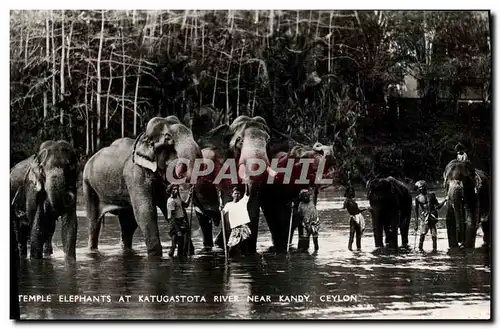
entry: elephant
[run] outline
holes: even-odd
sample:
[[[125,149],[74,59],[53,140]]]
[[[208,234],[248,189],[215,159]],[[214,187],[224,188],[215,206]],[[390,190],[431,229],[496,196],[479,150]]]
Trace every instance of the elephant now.
[[[284,252],[287,248],[287,244],[292,243],[295,230],[299,224],[298,217],[292,215],[298,212],[298,202],[299,194],[302,189],[312,188],[314,205],[317,206],[317,200],[321,184],[316,182],[316,176],[319,172],[319,163],[324,160],[323,172],[318,177],[323,177],[334,165],[334,157],[333,146],[324,145],[318,142],[312,146],[302,145],[295,145],[288,152],[279,151],[270,157],[274,159],[278,159],[278,165],[276,171],[287,166],[290,160],[293,164],[289,182],[286,181],[286,176],[280,172],[275,178],[272,184],[267,184],[263,186],[260,200],[260,204],[269,227],[272,237],[274,249],[278,252]],[[307,183],[295,183],[301,174],[302,168],[301,159],[310,159],[311,164],[307,173]],[[290,231],[290,221],[292,217],[292,226]]]
[[[265,120],[258,116],[251,118],[242,114],[229,125],[221,125],[205,133],[198,142],[202,150],[203,158],[210,160],[215,164],[211,173],[202,177],[195,185],[193,196],[194,207],[203,235],[203,244],[205,249],[213,248],[212,223],[218,225],[221,219],[218,190],[222,191],[220,195],[224,203],[230,201],[231,187],[235,185],[239,186],[241,193],[245,193],[245,183],[247,186],[246,193],[250,196],[247,207],[251,221],[250,226],[252,233],[251,237],[242,243],[242,248],[247,254],[255,251],[260,211],[259,204],[260,187],[270,170],[268,157],[266,152],[269,139],[269,129]],[[243,182],[244,174],[241,170],[242,166],[253,166],[250,162],[257,159],[261,160],[266,166],[263,173],[249,177],[247,182]],[[222,173],[229,173],[223,165],[229,163],[234,160],[235,167],[239,168],[231,180],[227,178],[216,181],[217,177]],[[221,246],[222,242],[218,241]]]
[[[139,225],[145,240],[148,256],[162,256],[162,248],[159,235],[156,206],[167,217],[166,200],[167,202],[166,189],[170,183],[185,179],[189,180],[192,174],[195,160],[202,157],[201,151],[192,134],[191,130],[181,123],[177,117],[173,116],[166,117],[155,117],[149,120],[145,131],[134,140],[130,138],[123,138],[115,140],[111,145],[100,150],[87,161],[83,173],[83,191],[87,209],[87,215],[89,222],[89,235],[88,245],[90,250],[96,250],[98,246],[98,240],[101,222],[104,214],[110,213],[118,216],[121,228],[122,247],[126,250],[132,249],[133,234]]]
[[[77,218],[76,211],[77,179],[78,175],[77,166],[77,153],[71,144],[63,140],[47,140],[40,145],[37,153],[15,165],[10,172],[11,209],[14,213],[14,227],[21,257],[27,256],[27,248],[28,238],[30,242],[30,258],[41,259],[44,254],[53,254],[52,241],[57,219],[61,218],[61,230],[63,249],[66,259],[76,259]]]
[[[478,223],[481,222],[483,233],[483,242],[488,247],[490,243],[490,209],[491,199],[489,178],[485,172],[475,168],[467,161],[452,160],[446,165],[443,175],[445,192],[448,198],[446,218],[446,224],[448,237],[449,247],[454,248],[461,246],[468,248],[474,248]]]
[[[384,246],[383,241],[383,235],[385,232],[386,240],[386,244],[392,249],[398,249],[398,226],[400,231],[403,248],[409,248],[408,241],[409,228],[412,208],[412,198],[409,189],[400,181],[391,176],[384,178],[380,178],[372,180],[367,183],[367,198],[370,204],[370,209],[372,220],[375,248],[381,248]]]

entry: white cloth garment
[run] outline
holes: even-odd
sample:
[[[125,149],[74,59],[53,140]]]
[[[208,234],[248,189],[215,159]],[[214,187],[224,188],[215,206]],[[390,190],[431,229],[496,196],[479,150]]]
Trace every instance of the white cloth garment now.
[[[247,207],[248,202],[249,198],[246,194],[237,202],[229,202],[224,206],[223,211],[224,214],[228,214],[228,217],[231,229],[251,222],[248,214]]]
[[[360,213],[354,216],[354,218],[355,222],[360,225],[362,233],[365,229],[365,220],[361,213]]]

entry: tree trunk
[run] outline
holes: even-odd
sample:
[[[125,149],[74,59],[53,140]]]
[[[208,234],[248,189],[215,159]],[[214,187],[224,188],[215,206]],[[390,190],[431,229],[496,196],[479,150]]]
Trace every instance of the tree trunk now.
[[[233,46],[231,46],[231,49],[229,58],[229,62],[227,71],[226,76],[226,124],[230,125],[229,124],[230,122],[230,114],[229,95],[229,86],[230,74],[230,70],[232,62],[233,50]]]
[[[238,73],[237,86],[237,101],[236,112],[236,116],[237,118],[240,114],[239,106],[240,102],[240,84],[241,68],[241,64],[244,50],[244,46],[241,50],[239,61]]]
[[[51,32],[52,50],[52,104],[53,108],[55,108],[56,100],[56,87],[55,78],[56,80],[55,74],[56,70],[55,51],[54,30],[54,24],[52,11],[50,11],[50,15],[52,24]]]
[[[101,94],[102,90],[101,79],[101,73],[100,69],[101,65],[101,60],[103,43],[104,35],[104,25],[105,21],[104,14],[104,9],[101,12],[101,30],[99,44],[97,63],[97,87],[96,104],[97,116],[96,139],[96,148],[99,149],[100,147],[101,123]]]
[[[25,59],[25,66],[29,65],[28,64],[28,51],[29,39],[30,33],[29,29],[27,29],[25,45],[25,49],[24,53]]]
[[[94,151],[94,120],[90,117],[89,116],[90,126],[90,140],[91,152],[93,155]],[[94,97],[92,88],[91,87],[90,102],[90,109],[93,110],[93,103]]]
[[[216,90],[217,89],[218,75],[219,72],[218,67],[216,70],[214,85],[212,101],[212,106],[215,106]]]
[[[74,22],[72,21],[71,23],[69,35],[67,43],[67,47],[68,47],[66,52],[67,64],[68,78],[71,86],[72,81],[70,65],[70,59],[71,41],[72,37],[73,29]]]
[[[106,132],[108,130],[109,116],[109,104],[110,94],[112,83],[113,78],[112,75],[112,61],[113,49],[110,50],[109,67],[109,79],[107,93],[106,99],[105,118],[105,128]]]
[[[269,17],[269,32],[268,37],[271,37],[273,35],[274,23],[274,11],[272,10],[270,10]]]
[[[122,108],[121,115],[122,113],[121,120],[121,138],[125,137],[125,101],[126,81],[126,72],[125,57],[124,58],[123,56],[122,61],[123,67],[122,88]],[[122,54],[125,56],[125,48],[124,41],[123,30],[121,27],[120,31],[122,44]]]
[[[50,70],[50,30],[49,19],[47,16],[46,21],[46,44],[45,61],[47,65],[47,72],[51,71]],[[43,93],[44,101],[44,108],[43,113],[44,125],[46,125],[46,120],[48,113],[48,97],[47,92],[45,89]]]
[[[45,90],[43,93],[43,119],[44,125],[45,127],[47,123],[46,122],[48,102],[48,98],[47,93]]]
[[[86,154],[90,156],[90,138],[89,133],[90,135],[89,124],[89,113],[88,92],[89,81],[90,67],[90,57],[89,59],[87,69],[86,79],[85,86],[85,93],[84,98],[85,108],[86,116],[85,114],[86,126]]]
[[[134,137],[137,136],[137,102],[139,89],[140,77],[141,73],[142,55],[141,55],[139,59],[139,63],[138,72],[137,76],[135,89],[134,104],[134,109],[133,128],[133,133]]]
[[[61,44],[62,42],[61,48],[61,52],[60,73],[60,99],[61,103],[60,112],[60,120],[61,126],[64,122],[64,107],[65,89],[64,79],[65,49],[64,20],[64,10],[62,10],[61,15]]]
[[[300,35],[299,34],[299,28],[300,16],[300,12],[301,11],[297,10],[296,23],[296,36]]]

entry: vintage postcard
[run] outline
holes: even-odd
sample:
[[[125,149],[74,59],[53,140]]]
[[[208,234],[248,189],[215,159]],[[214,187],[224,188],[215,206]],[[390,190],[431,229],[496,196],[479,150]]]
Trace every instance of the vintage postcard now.
[[[314,10],[11,10],[10,15],[10,318],[26,320],[136,320],[285,320],[472,319],[491,320],[491,238],[493,117],[492,106],[492,49],[490,11]]]

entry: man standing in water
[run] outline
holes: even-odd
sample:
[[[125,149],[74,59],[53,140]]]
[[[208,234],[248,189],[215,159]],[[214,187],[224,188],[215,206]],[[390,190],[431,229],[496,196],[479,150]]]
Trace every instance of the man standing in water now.
[[[193,191],[193,188],[190,189],[188,197],[185,202],[182,201],[179,194],[179,187],[175,184],[170,184],[167,191],[170,196],[167,201],[167,209],[168,219],[170,226],[169,234],[172,240],[172,245],[168,256],[173,257],[176,248],[178,245],[178,257],[183,258],[186,253],[185,246],[188,245],[190,253],[194,254],[194,248],[191,241],[189,233],[190,227],[188,223],[187,214],[185,209],[190,203]]]
[[[350,232],[348,244],[348,249],[352,252],[352,246],[355,235],[356,237],[356,246],[358,251],[362,250],[361,249],[361,239],[365,226],[364,217],[362,216],[362,212],[369,209],[367,208],[361,210],[355,200],[355,192],[354,187],[350,186],[345,190],[344,197],[346,198],[343,205],[343,209],[346,209],[349,215],[350,223]]]
[[[430,229],[433,243],[433,252],[437,252],[437,230],[436,226],[438,219],[438,210],[443,207],[447,200],[447,198],[441,203],[439,203],[434,193],[427,191],[427,185],[424,180],[420,180],[415,185],[419,193],[415,199],[415,214],[416,218],[415,227],[415,231],[418,231],[419,225],[419,220],[421,221],[420,232],[419,250],[423,252],[423,244],[427,233]]]
[[[225,206],[220,209],[223,215],[227,215],[228,222],[224,221],[227,228],[229,222],[230,234],[228,240],[228,246],[230,249],[250,237],[251,231],[248,225],[250,222],[247,207],[249,197],[245,194],[243,198],[240,197],[240,192],[237,186],[234,186],[232,190],[232,201],[227,203]],[[221,243],[222,237],[220,233],[217,239],[219,244]]]

